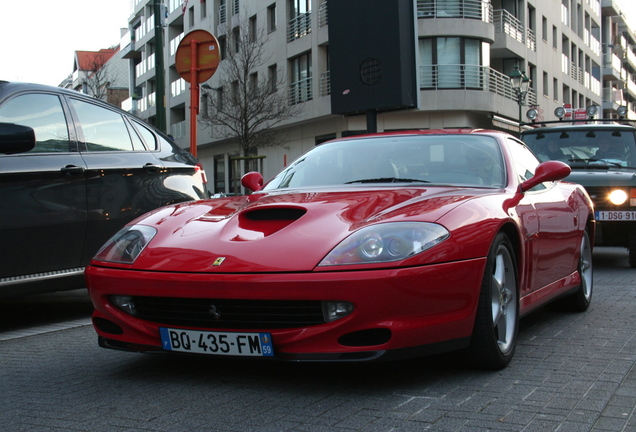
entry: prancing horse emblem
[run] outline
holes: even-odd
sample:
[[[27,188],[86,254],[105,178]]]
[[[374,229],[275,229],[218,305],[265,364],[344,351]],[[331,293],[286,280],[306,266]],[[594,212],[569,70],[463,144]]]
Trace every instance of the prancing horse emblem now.
[[[213,262],[212,266],[219,266],[223,263],[226,258],[227,257],[219,257]]]
[[[209,313],[215,321],[217,321],[221,318],[221,314],[220,313],[217,309],[215,305],[211,305],[208,312],[210,312]]]

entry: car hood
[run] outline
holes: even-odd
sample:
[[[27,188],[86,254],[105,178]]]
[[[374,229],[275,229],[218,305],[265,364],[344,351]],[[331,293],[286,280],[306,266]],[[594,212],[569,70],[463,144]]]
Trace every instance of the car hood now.
[[[159,231],[131,268],[155,271],[216,272],[223,273],[242,272],[292,272],[312,271],[330,251],[352,232],[370,224],[394,221],[436,221],[455,207],[477,195],[492,193],[492,190],[442,187],[403,187],[399,189],[386,188],[321,191],[280,191],[228,198],[214,199],[164,207],[135,222],[156,227]]]

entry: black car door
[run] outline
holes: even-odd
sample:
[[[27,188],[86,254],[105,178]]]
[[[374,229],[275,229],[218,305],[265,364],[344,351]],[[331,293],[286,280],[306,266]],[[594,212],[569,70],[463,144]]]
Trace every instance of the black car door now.
[[[162,162],[147,149],[121,113],[102,105],[78,98],[69,97],[69,102],[75,117],[81,154],[87,166],[87,185],[88,221],[86,245],[82,261],[86,265],[105,241],[131,220],[161,205],[161,189],[164,173]]]
[[[86,167],[77,147],[74,130],[67,121],[69,113],[60,96],[51,93],[34,92],[17,94],[3,101],[0,106],[0,122],[24,125],[35,129],[36,146],[30,152],[8,155],[0,154],[0,238],[3,253],[0,262],[0,280],[12,277],[22,278],[74,269],[79,271],[87,223],[85,179]]]

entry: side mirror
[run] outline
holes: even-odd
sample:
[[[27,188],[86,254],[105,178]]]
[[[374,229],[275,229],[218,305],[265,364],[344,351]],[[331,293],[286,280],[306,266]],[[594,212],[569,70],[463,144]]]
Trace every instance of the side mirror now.
[[[527,180],[520,185],[521,192],[524,192],[532,188],[541,183],[548,181],[553,181],[562,180],[571,174],[571,167],[565,163],[560,161],[551,160],[541,163],[537,168],[533,177]]]
[[[262,175],[258,172],[247,172],[241,179],[241,183],[245,188],[249,189],[254,192],[255,192],[261,189],[263,185],[263,179]]]
[[[36,142],[34,130],[30,127],[9,123],[0,123],[0,153],[7,154],[11,154],[28,152],[34,148]]]

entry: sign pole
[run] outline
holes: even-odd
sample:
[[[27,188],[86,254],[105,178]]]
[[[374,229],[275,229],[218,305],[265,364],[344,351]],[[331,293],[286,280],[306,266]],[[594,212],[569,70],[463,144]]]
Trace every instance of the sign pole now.
[[[196,159],[197,155],[197,116],[199,112],[199,95],[198,72],[198,65],[197,56],[198,42],[194,38],[190,42],[191,63],[190,76],[190,97],[191,95],[190,108],[191,113],[190,120],[190,152]]]
[[[190,83],[190,152],[193,156],[197,157],[197,116],[199,112],[199,84],[209,79],[216,71],[220,61],[219,45],[217,39],[211,34],[204,30],[194,30],[186,35],[181,41],[176,53],[175,63],[178,72],[182,79]]]

